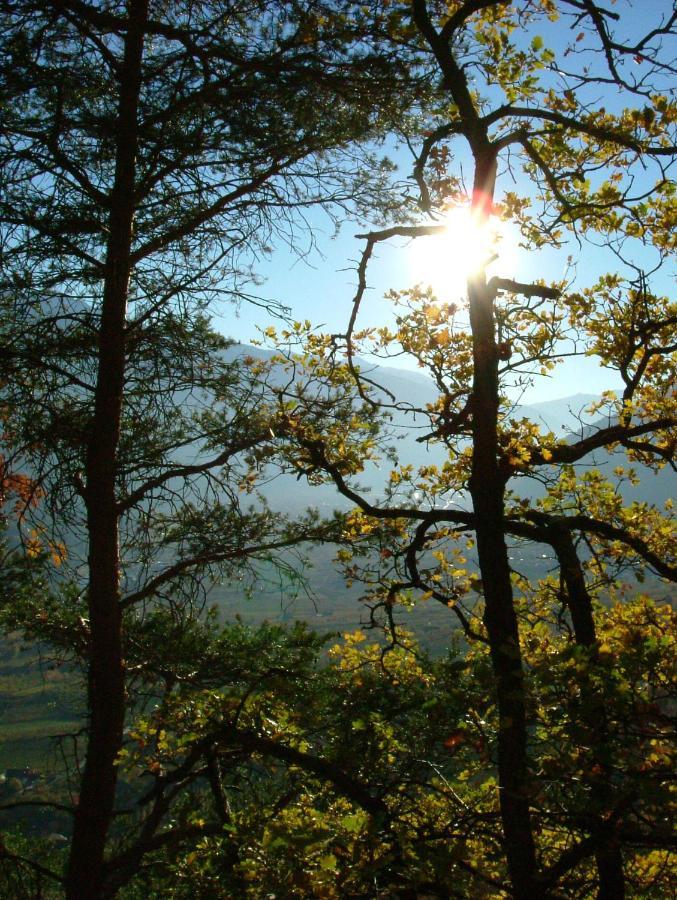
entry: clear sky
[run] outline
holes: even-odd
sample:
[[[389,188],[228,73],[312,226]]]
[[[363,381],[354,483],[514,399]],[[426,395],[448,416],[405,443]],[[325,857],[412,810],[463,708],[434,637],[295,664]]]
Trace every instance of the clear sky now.
[[[316,248],[301,260],[284,248],[277,248],[270,259],[263,261],[256,269],[266,279],[256,292],[288,306],[294,319],[309,320],[324,331],[344,332],[349,317],[356,284],[355,269],[364,243],[354,236],[365,228],[347,220],[337,238],[332,238],[333,226],[317,211],[310,216]],[[393,318],[392,303],[383,297],[388,290],[410,287],[417,283],[434,281],[437,288],[446,266],[450,282],[454,282],[454,272],[469,250],[461,240],[442,249],[443,259],[436,263],[431,255],[413,251],[405,240],[393,240],[389,245],[379,244],[368,270],[369,290],[362,305],[359,325],[363,327],[392,324]],[[575,264],[576,288],[592,284],[599,274],[618,269],[618,262],[612,254],[594,247],[580,247],[571,239],[565,247],[534,252],[511,248],[495,269],[495,274],[527,281],[537,278],[553,281],[574,275],[567,260],[571,254]],[[595,393],[619,387],[619,382],[613,373],[603,369],[592,358],[579,358],[562,364],[548,377],[539,377],[524,402],[535,402],[562,397],[580,392]],[[237,315],[232,307],[223,307],[214,324],[226,334],[240,342],[247,343],[258,336],[257,327],[263,328],[275,322],[262,308],[242,304]],[[644,0],[640,3],[622,5],[630,30],[643,31],[649,14],[669,11],[670,4],[663,0]],[[389,157],[397,162],[401,179],[411,172],[411,159],[405,151],[387,147]],[[547,45],[561,47],[573,38],[559,23],[550,34],[544,33]],[[497,200],[506,189],[528,192],[528,184],[515,182],[505,173],[498,183]],[[452,148],[459,153],[454,162],[464,166],[467,175],[470,169],[460,139]],[[417,367],[414,361],[399,356],[392,364],[404,368]],[[654,290],[667,291],[671,288],[668,278],[664,272]],[[648,250],[640,260],[649,269],[653,264],[653,258]],[[604,96],[604,101],[610,109],[617,101],[614,96]]]
[[[331,239],[331,226],[318,219],[314,235],[319,247],[302,260],[284,249],[279,249],[257,269],[266,279],[256,291],[263,297],[274,299],[289,307],[293,319],[309,320],[322,331],[344,333],[349,318],[357,279],[355,269],[364,244],[354,236],[361,227],[348,221],[337,238]],[[359,322],[362,327],[388,325],[393,323],[393,305],[383,296],[388,290],[405,288],[428,280],[409,241],[395,240],[378,246],[368,270],[369,290],[362,305]],[[523,281],[541,278],[552,282],[566,276],[568,268],[567,257],[572,254],[577,265],[577,284],[591,284],[597,275],[612,268],[616,262],[594,248],[585,248],[582,253],[575,243],[559,250],[523,251],[511,252],[508,270],[503,271],[497,266],[496,273]],[[536,402],[563,397],[580,392],[600,393],[604,390],[618,388],[619,382],[614,373],[601,368],[594,359],[582,357],[562,363],[547,377],[539,377],[524,402]],[[243,344],[261,336],[258,330],[279,323],[258,306],[242,304],[237,312],[231,307],[224,307],[214,323],[223,333]],[[401,355],[390,364],[405,368],[416,368],[416,362]],[[456,267],[451,243],[447,262],[452,271]]]
[[[344,332],[349,317],[357,279],[355,269],[364,244],[354,236],[363,228],[354,223],[346,222],[337,238],[331,238],[332,226],[317,215],[315,219],[314,235],[318,248],[301,260],[284,248],[279,248],[257,268],[266,280],[256,291],[263,297],[274,299],[289,307],[294,319],[309,320],[322,331]],[[369,290],[361,307],[360,323],[363,327],[385,325],[393,323],[393,306],[383,295],[390,289],[401,289],[428,280],[424,259],[412,249],[412,243],[401,239],[378,245],[368,271]],[[574,241],[559,250],[546,249],[537,252],[511,248],[504,269],[496,263],[496,273],[523,281],[539,278],[555,281],[570,273],[567,260],[571,254],[576,262],[578,285],[591,284],[599,274],[618,265],[612,256],[592,247],[580,249]],[[582,357],[562,363],[549,377],[539,377],[523,402],[536,402],[568,396],[579,392],[596,393],[619,387],[617,376],[599,366],[594,359]],[[278,323],[260,307],[242,304],[237,312],[233,307],[224,307],[215,322],[220,331],[240,342],[247,343],[260,336],[258,329]],[[448,264],[452,282],[458,255],[450,242],[444,263]],[[403,368],[416,368],[416,362],[401,356],[391,363]]]

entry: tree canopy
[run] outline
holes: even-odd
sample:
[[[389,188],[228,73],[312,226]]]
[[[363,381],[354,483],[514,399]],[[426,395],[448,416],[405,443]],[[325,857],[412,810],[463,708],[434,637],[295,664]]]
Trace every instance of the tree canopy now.
[[[6,3],[1,82],[3,389],[3,491],[17,498],[15,539],[6,559],[4,622],[53,648],[87,683],[86,735],[67,760],[72,795],[43,802],[74,813],[67,857],[17,838],[2,851],[7,890],[62,891],[67,897],[226,896],[647,896],[668,889],[670,739],[674,732],[670,609],[627,585],[627,578],[675,581],[674,532],[669,509],[624,499],[623,483],[674,464],[674,306],[664,295],[664,271],[674,244],[674,102],[671,98],[675,14],[659,3],[639,35],[626,7],[609,10],[589,0],[332,3],[99,3]],[[277,351],[270,362],[233,356],[208,321],[218,301],[257,302],[255,263],[280,240],[299,250],[314,237],[305,213],[313,207],[366,222],[355,295],[342,334],[322,334],[310,321],[267,332]],[[332,646],[303,627],[224,625],[204,607],[211,583],[227,577],[255,584],[261,566],[290,566],[287,549],[334,542],[347,578],[363,585],[375,639],[358,631]],[[456,208],[468,210],[467,226],[487,251],[467,276],[466,298],[441,302],[426,284],[391,291],[392,323],[362,321],[371,257],[386,240],[430,240]],[[519,393],[573,355],[593,356],[618,375],[619,391],[602,394],[580,432],[560,436],[515,413]],[[525,253],[595,247],[600,269],[590,276],[565,260],[550,283],[500,271],[500,248],[487,236],[499,218],[518,231]],[[335,487],[352,511],[294,518],[272,513],[255,487],[275,471]],[[380,388],[360,356],[409,356],[432,377],[439,399],[418,409]],[[443,453],[443,463],[411,464],[401,451],[377,496],[359,485],[366,464],[388,455],[394,420]],[[449,609],[449,653],[432,661],[401,622],[403,607],[426,601]],[[412,153],[411,178],[403,186],[377,151],[386,136]],[[512,566],[511,546],[536,546],[551,562],[543,577]]]

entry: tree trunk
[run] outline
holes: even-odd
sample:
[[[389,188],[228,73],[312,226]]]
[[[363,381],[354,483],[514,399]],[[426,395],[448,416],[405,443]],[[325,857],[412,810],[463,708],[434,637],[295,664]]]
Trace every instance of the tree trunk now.
[[[583,571],[570,532],[564,529],[554,531],[553,546],[558,559],[562,579],[566,588],[567,599],[577,644],[586,647],[591,653],[590,664],[594,665],[596,658],[596,632],[591,598],[588,592]],[[613,789],[609,781],[609,768],[604,749],[608,736],[604,702],[588,676],[583,674],[580,685],[582,702],[586,713],[582,718],[589,733],[589,742],[594,754],[593,763],[601,772],[600,778],[591,790],[593,802],[604,810],[613,806]],[[599,883],[598,900],[622,900],[625,896],[625,881],[622,853],[612,826],[601,815],[597,814],[593,817],[592,831],[600,841],[595,854]]]
[[[524,682],[517,621],[514,608],[509,563],[503,528],[505,482],[499,469],[497,428],[499,401],[498,358],[496,342],[494,314],[494,295],[487,285],[486,275],[483,271],[469,281],[469,309],[473,343],[474,368],[472,402],[473,458],[469,487],[475,515],[478,556],[484,589],[486,625],[496,683],[499,718],[498,751],[499,798],[507,862],[515,898],[533,899],[539,895],[535,889],[536,859],[527,792],[527,739]],[[493,186],[495,171],[495,154],[489,145],[482,155],[475,154],[476,169],[473,196],[473,213],[486,222],[493,204]]]
[[[85,496],[87,510],[89,582],[88,742],[66,878],[66,895],[69,900],[85,900],[102,896],[105,848],[114,807],[117,780],[116,759],[121,748],[125,710],[125,692],[120,601],[118,514],[116,499],[116,469],[123,399],[125,364],[125,328],[134,215],[138,109],[144,36],[148,0],[130,0],[120,86],[115,175],[110,200],[109,236],[106,254],[94,411],[87,450]]]

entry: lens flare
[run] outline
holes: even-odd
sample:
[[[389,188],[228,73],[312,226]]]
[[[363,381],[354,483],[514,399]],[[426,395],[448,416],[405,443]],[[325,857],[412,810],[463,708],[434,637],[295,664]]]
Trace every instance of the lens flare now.
[[[461,302],[467,297],[467,280],[485,266],[492,275],[498,267],[503,275],[511,275],[517,251],[517,241],[516,234],[509,224],[493,216],[481,222],[467,207],[455,207],[448,212],[443,220],[444,230],[437,234],[416,239],[409,247],[409,272],[415,282],[431,288],[440,302]]]

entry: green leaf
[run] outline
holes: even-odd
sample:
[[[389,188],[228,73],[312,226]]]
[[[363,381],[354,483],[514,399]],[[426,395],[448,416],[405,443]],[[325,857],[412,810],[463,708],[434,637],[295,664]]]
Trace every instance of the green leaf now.
[[[348,831],[352,833],[358,832],[362,827],[364,823],[364,817],[358,814],[346,815],[340,820],[340,824]]]

